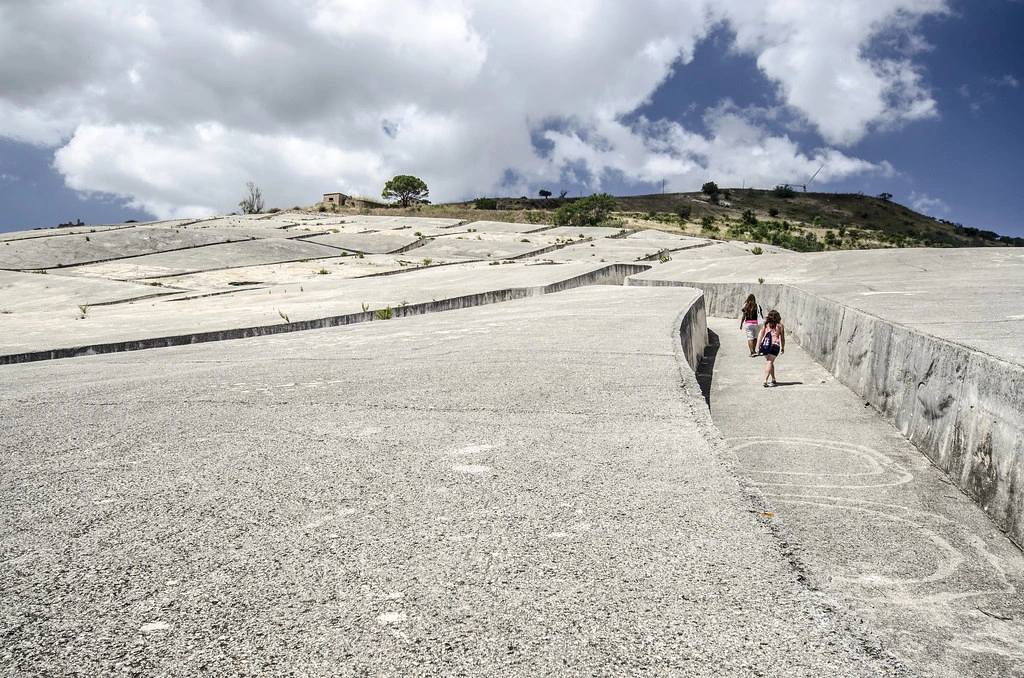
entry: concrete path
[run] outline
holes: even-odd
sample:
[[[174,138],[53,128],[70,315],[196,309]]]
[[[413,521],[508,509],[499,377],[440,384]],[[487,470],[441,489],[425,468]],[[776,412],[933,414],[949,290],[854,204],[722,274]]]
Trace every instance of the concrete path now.
[[[689,366],[679,364],[680,314],[698,298],[694,290],[598,286],[476,308],[269,337],[5,366],[0,372],[0,639],[0,672],[11,675],[496,676],[900,676],[900,668],[848,616],[799,582],[798,572],[736,481]]]
[[[792,339],[777,363],[778,388],[762,388],[764,359],[749,357],[745,338],[736,321],[709,317],[708,328],[720,338],[710,392],[711,416],[732,449],[740,475],[764,496],[779,538],[793,546],[807,582],[862,618],[916,676],[1024,676],[1024,555],[903,436],[814,361]]]

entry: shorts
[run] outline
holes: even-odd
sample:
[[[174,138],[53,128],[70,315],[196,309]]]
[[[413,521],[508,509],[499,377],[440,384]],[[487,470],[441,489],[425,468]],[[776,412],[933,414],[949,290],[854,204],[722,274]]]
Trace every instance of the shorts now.
[[[768,346],[761,346],[760,350],[763,355],[769,355],[778,356],[780,353],[780,346],[775,344]]]
[[[757,341],[758,338],[760,325],[758,323],[750,322],[746,322],[745,325],[746,336],[748,341]]]

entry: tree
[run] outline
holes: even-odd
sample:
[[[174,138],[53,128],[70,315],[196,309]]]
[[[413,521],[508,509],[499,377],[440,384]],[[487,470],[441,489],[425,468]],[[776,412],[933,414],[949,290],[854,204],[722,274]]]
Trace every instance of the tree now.
[[[716,197],[720,193],[720,189],[715,182],[710,181],[703,184],[701,188],[701,191],[711,197]]]
[[[544,189],[539,190],[539,194],[541,197],[546,199],[552,195],[551,191]]]
[[[261,213],[264,208],[264,202],[262,198],[260,189],[251,180],[246,184],[248,195],[242,200],[238,204],[244,214],[256,214]]]
[[[887,202],[891,200],[893,196],[892,194],[887,192],[884,192],[876,196],[880,199]]]
[[[417,177],[406,175],[398,175],[387,181],[381,195],[384,199],[392,200],[397,199],[403,207],[408,207],[411,202],[422,202],[429,194],[427,184]]]

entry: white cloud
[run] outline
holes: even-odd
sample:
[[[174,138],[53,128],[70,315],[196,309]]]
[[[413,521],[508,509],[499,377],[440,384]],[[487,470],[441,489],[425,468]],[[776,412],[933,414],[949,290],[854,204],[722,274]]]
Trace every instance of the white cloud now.
[[[1000,78],[994,78],[989,80],[989,83],[998,86],[1009,87],[1013,89],[1019,88],[1020,84],[1017,78],[1010,74],[1006,74]]]
[[[327,189],[374,196],[393,173],[409,173],[425,178],[436,201],[502,192],[525,193],[575,175],[596,189],[612,175],[628,183],[666,183],[673,190],[691,190],[711,176],[724,185],[741,182],[767,186],[808,176],[824,161],[818,181],[890,171],[883,163],[868,163],[827,147],[852,143],[872,130],[935,115],[935,106],[912,56],[923,47],[913,28],[922,16],[946,11],[944,0],[717,0],[636,0],[570,0],[555,6],[541,0],[300,0],[147,2],[51,0],[0,5],[0,135],[56,148],[55,165],[75,190],[116,194],[160,217],[233,211],[247,180],[254,180],[272,205],[310,204]],[[777,109],[739,109],[726,102],[687,99],[679,105],[705,111],[706,130],[685,129],[677,120],[629,119],[677,69],[686,69],[699,42],[724,21],[736,34],[734,49],[752,57],[780,95]],[[783,132],[795,117],[822,137],[821,148],[803,149]],[[879,49],[875,41],[895,34],[905,36],[903,50]],[[539,155],[530,140],[539,134],[547,139],[551,151]]]
[[[926,194],[919,194],[913,191],[910,196],[911,206],[917,212],[927,215],[933,216],[936,214],[949,214],[949,207],[943,200],[936,198],[931,198]]]

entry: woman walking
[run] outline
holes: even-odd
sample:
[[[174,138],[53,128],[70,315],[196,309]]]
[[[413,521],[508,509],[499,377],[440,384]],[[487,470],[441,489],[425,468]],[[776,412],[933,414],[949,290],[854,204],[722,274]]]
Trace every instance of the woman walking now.
[[[761,310],[755,299],[755,295],[751,294],[747,297],[741,313],[740,324],[740,329],[746,331],[747,342],[751,358],[757,355],[756,348],[760,323],[762,316]]]
[[[771,310],[768,314],[758,340],[760,351],[766,358],[765,373],[763,387],[777,386],[775,371],[775,360],[785,349],[785,329],[778,310]]]

